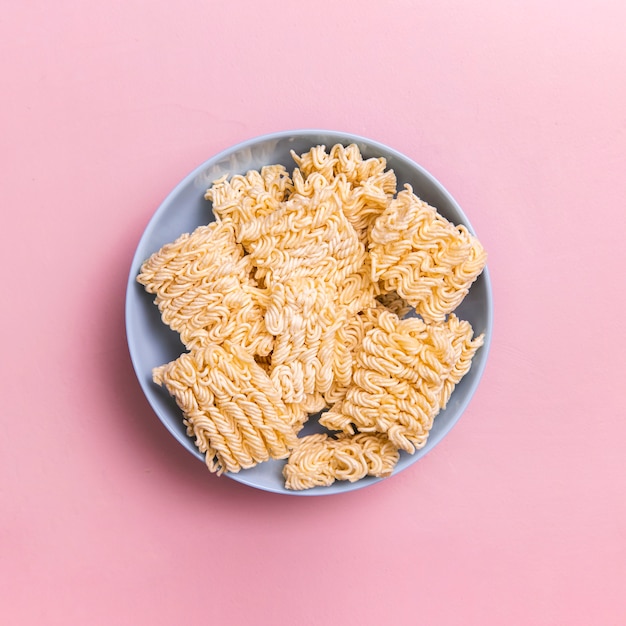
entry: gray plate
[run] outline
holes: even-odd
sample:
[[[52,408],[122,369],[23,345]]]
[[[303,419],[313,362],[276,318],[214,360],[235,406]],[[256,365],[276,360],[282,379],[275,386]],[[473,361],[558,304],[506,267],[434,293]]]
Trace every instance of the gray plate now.
[[[397,175],[399,190],[406,182],[411,185],[415,193],[455,224],[464,224],[473,233],[470,223],[458,204],[442,185],[424,169],[395,150],[366,138],[339,132],[316,130],[283,132],[259,137],[230,148],[205,162],[192,172],[173,190],[154,214],[141,238],[132,263],[128,281],[126,303],[126,330],[131,359],[140,384],[150,404],[161,421],[177,441],[204,463],[203,457],[185,431],[180,410],[164,389],[155,385],[151,378],[152,368],[177,358],[185,350],[176,333],[163,324],[152,297],[135,280],[142,262],[165,244],[213,219],[209,201],[204,200],[204,193],[214,180],[225,174],[240,174],[270,164],[282,164],[291,170],[294,166],[289,150],[302,153],[317,145],[357,144],[364,158],[383,156]],[[486,332],[485,344],[476,354],[470,371],[456,387],[446,409],[437,416],[426,446],[413,455],[402,453],[394,475],[415,463],[442,440],[463,413],[478,385],[485,367],[491,339],[493,314],[491,288],[487,269],[484,270],[455,314],[469,321],[477,334]],[[300,492],[287,491],[283,486],[282,469],[284,461],[271,461],[237,474],[224,474],[235,480],[262,490],[293,495],[328,495],[362,488],[382,480],[369,477],[355,483],[337,482],[329,487],[320,487]],[[306,426],[303,434],[322,430],[313,418]]]

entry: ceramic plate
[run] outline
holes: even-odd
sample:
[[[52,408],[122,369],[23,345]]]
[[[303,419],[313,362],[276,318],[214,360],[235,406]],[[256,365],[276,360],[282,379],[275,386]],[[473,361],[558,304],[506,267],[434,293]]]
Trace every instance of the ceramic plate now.
[[[127,338],[131,357],[140,385],[157,416],[178,442],[204,463],[204,458],[187,435],[182,420],[182,414],[165,389],[153,384],[151,376],[152,368],[177,358],[185,350],[176,333],[163,324],[152,297],[135,280],[142,262],[165,244],[213,219],[210,202],[204,200],[204,193],[213,181],[225,174],[240,174],[270,164],[284,164],[290,171],[295,166],[289,152],[302,153],[317,145],[357,144],[364,158],[384,156],[398,178],[398,190],[407,182],[411,185],[415,193],[455,224],[464,224],[473,233],[471,225],[458,204],[440,183],[423,168],[393,149],[371,140],[342,132],[314,130],[303,130],[278,133],[259,137],[232,147],[208,160],[193,171],[172,191],[154,214],[142,236],[133,259],[127,286],[126,315]],[[465,410],[480,381],[487,360],[492,330],[492,299],[488,270],[484,270],[455,314],[472,324],[476,335],[485,332],[485,344],[475,355],[471,369],[454,390],[446,409],[437,416],[426,446],[413,455],[402,453],[394,474],[398,473],[419,460],[443,439]],[[328,495],[362,488],[382,479],[369,477],[355,483],[335,482],[331,487],[320,487],[299,492],[284,489],[282,473],[283,461],[271,461],[240,473],[223,475],[255,488],[293,495]],[[322,430],[313,418],[306,426],[303,434]]]

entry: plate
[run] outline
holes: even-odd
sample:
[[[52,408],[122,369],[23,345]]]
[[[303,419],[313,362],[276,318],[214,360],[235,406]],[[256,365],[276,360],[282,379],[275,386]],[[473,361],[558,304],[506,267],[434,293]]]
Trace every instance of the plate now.
[[[455,224],[463,224],[473,233],[470,222],[450,193],[425,169],[395,150],[375,141],[348,133],[320,130],[298,130],[261,136],[229,148],[200,165],[175,187],[151,218],[138,244],[129,273],[126,300],[126,329],[130,355],[140,386],[158,418],[178,442],[204,463],[204,458],[187,435],[180,410],[165,389],[153,384],[151,372],[154,367],[175,359],[185,350],[177,334],[162,323],[153,299],[136,280],[142,262],[165,244],[213,219],[210,202],[204,200],[204,193],[213,181],[225,174],[240,174],[270,164],[282,164],[291,170],[295,165],[290,155],[291,149],[300,154],[317,145],[357,144],[364,158],[384,157],[397,176],[399,190],[408,182],[417,195],[440,211],[442,215]],[[436,418],[426,445],[412,456],[403,452],[392,476],[412,465],[436,446],[448,433],[461,416],[477,388],[486,364],[491,340],[493,319],[492,295],[488,270],[484,269],[455,313],[472,324],[476,335],[485,332],[485,341],[474,357],[471,369],[456,387],[446,408]],[[362,488],[385,479],[369,477],[353,483],[336,481],[332,486],[299,491],[288,491],[283,486],[282,467],[285,461],[270,461],[236,474],[223,474],[236,481],[265,491],[304,496],[330,495]],[[321,431],[315,420],[310,420],[301,434]]]

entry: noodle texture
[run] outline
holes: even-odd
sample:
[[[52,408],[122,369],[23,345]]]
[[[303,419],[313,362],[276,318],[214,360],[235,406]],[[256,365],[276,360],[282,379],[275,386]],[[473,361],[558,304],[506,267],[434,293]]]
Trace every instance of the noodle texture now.
[[[302,154],[291,153],[296,166],[290,171],[280,163],[218,179],[204,192],[215,218],[163,246],[143,263],[136,279],[154,299],[164,323],[179,334],[185,350],[176,360],[153,368],[154,383],[164,386],[180,408],[184,425],[212,473],[234,473],[271,460],[285,460],[281,471],[286,489],[298,490],[391,475],[402,452],[411,454],[425,445],[435,419],[468,371],[485,338],[454,313],[483,269],[487,255],[477,238],[461,225],[455,226],[406,186],[398,192],[396,176],[383,158],[364,158],[356,144],[330,146],[316,146]],[[298,436],[305,423],[314,416],[328,432]]]

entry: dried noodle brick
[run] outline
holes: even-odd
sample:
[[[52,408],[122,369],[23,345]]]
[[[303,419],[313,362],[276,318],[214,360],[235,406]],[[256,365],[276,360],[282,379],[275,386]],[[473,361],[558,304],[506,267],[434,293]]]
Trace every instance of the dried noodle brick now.
[[[407,185],[388,206],[371,229],[369,249],[374,280],[380,280],[386,291],[395,291],[419,313],[425,321],[439,323],[462,302],[471,285],[482,271],[486,262],[486,254],[479,241],[463,226],[455,226],[442,217],[436,210],[413,194],[411,187]]]
[[[153,382],[165,386],[183,412],[188,434],[193,437],[199,450],[206,454],[206,463],[210,470],[236,472],[243,468],[249,468],[264,460],[286,458],[296,441],[297,420],[302,419],[299,411],[286,406],[265,372],[248,352],[239,346],[226,341],[222,346],[211,344],[184,354],[174,361],[153,370]]]
[[[215,222],[205,226],[200,226],[191,234],[182,235],[174,242],[166,245],[144,262],[137,279],[149,293],[155,294],[155,300],[164,322],[179,333],[185,346],[191,348],[229,340],[245,347],[255,354],[266,355],[272,350],[273,338],[266,330],[264,319],[264,293],[257,288],[249,276],[252,267],[241,246],[236,243],[231,225],[223,222]]]
[[[394,446],[411,453],[425,445],[435,417],[444,405],[456,383],[467,372],[474,352],[483,342],[482,336],[472,340],[472,329],[468,322],[460,322],[453,314],[445,324],[430,325],[417,318],[399,319],[395,314],[385,310],[379,314],[375,327],[366,334],[357,353],[352,385],[348,389],[344,398],[320,418],[320,423],[331,430],[353,433],[357,431],[385,433]]]

